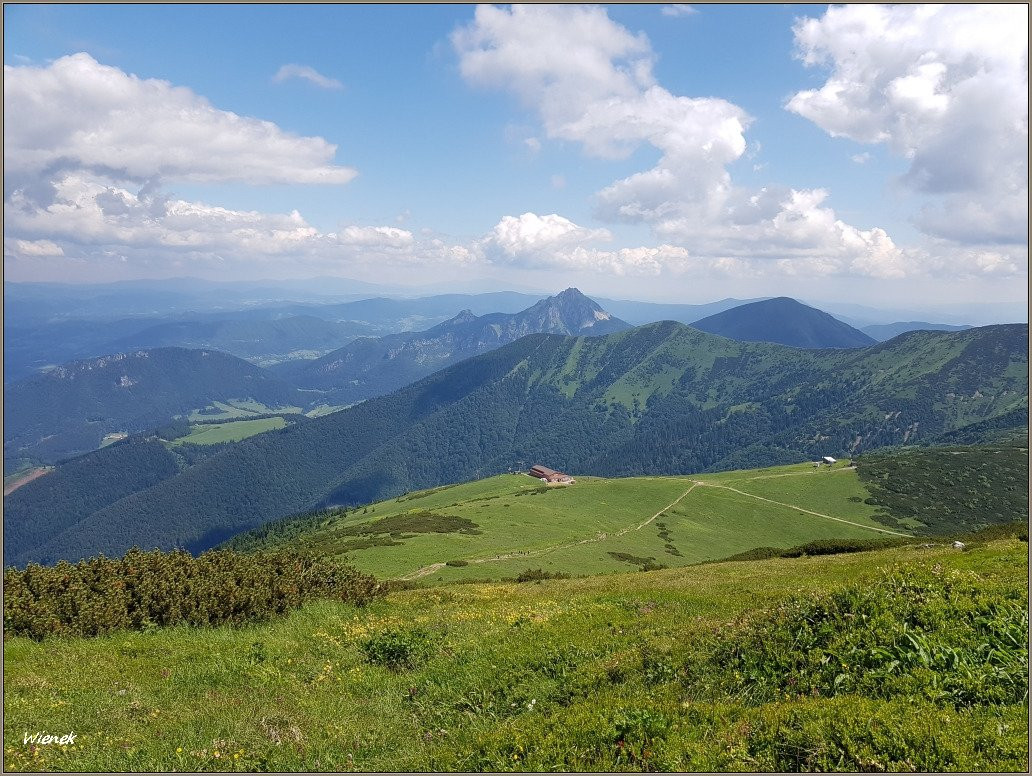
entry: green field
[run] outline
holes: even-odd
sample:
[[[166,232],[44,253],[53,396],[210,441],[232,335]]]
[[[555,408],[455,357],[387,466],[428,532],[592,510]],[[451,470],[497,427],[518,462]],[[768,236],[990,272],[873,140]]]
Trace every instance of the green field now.
[[[192,423],[190,433],[186,436],[178,438],[171,444],[213,444],[225,442],[235,442],[271,430],[283,428],[287,425],[283,417],[266,417],[249,420],[239,420],[222,423]]]
[[[304,413],[306,416],[314,418],[334,413],[353,405],[334,405],[320,404]]]
[[[4,763],[8,771],[614,771],[1028,771],[1027,651],[1027,544],[1011,539],[971,546],[968,551],[913,546],[856,554],[731,563],[526,584],[467,584],[391,593],[364,608],[322,600],[266,624],[205,629],[178,627],[92,638],[6,639],[4,646]],[[22,742],[25,732],[76,733],[72,746],[33,746]],[[656,504],[676,493],[681,483],[655,481],[648,495]],[[631,517],[631,498],[601,484],[601,491]],[[458,488],[427,495],[426,502],[446,505]],[[716,489],[702,488],[706,497],[723,497]],[[484,495],[497,485],[476,483]]]
[[[216,401],[204,408],[190,412],[187,419],[191,422],[198,422],[210,420],[227,420],[251,417],[258,415],[277,413],[301,413],[303,408],[294,406],[280,407],[271,407],[252,400],[240,400],[234,399],[225,402]]]
[[[268,542],[273,546],[286,542],[325,555],[338,557],[377,577],[421,579],[433,582],[510,578],[529,567],[575,575],[622,572],[648,565],[683,566],[724,558],[760,546],[787,548],[820,539],[876,539],[901,535],[873,519],[876,508],[863,503],[869,495],[853,469],[842,463],[818,469],[808,464],[689,477],[579,478],[575,485],[547,487],[523,474],[509,474],[409,494],[345,513],[330,512],[303,533]]]

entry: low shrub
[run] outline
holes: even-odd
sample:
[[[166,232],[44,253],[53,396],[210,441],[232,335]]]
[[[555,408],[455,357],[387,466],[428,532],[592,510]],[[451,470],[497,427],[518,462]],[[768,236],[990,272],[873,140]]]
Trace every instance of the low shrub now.
[[[469,565],[468,561],[460,559],[446,561],[445,565],[451,567],[464,567]]]
[[[373,636],[361,643],[361,648],[365,654],[367,662],[397,671],[414,669],[425,663],[433,655],[433,641],[429,633],[421,629],[400,630],[390,629]]]
[[[780,557],[791,558],[806,556],[811,556],[863,552],[901,546],[913,542],[911,538],[901,537],[897,538],[857,539],[825,539],[813,541],[784,550],[780,553]]]
[[[244,623],[282,614],[316,598],[332,598],[360,605],[385,592],[375,578],[305,553],[293,551],[243,554],[227,550],[212,550],[195,557],[184,551],[143,551],[135,547],[118,560],[100,556],[72,564],[63,561],[50,568],[31,563],[23,570],[9,568],[4,571],[4,635],[23,636],[38,640],[54,635],[94,636],[118,630],[140,630],[180,624],[203,626]]]
[[[517,575],[515,581],[519,583],[553,579],[569,579],[571,575],[560,572],[553,572],[544,570],[540,569],[527,569]]]

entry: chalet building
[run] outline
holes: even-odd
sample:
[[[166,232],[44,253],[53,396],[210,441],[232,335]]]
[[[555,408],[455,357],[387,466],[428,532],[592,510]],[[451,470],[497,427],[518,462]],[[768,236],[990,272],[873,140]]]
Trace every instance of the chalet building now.
[[[575,480],[567,474],[557,471],[541,465],[535,465],[528,472],[529,475],[547,483],[551,483],[572,484]]]
[[[822,460],[824,464],[833,465],[838,461],[834,457],[828,456],[824,456]]]

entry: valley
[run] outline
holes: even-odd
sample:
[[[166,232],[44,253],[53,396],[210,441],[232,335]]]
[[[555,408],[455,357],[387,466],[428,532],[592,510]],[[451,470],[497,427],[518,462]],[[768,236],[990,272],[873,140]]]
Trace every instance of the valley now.
[[[18,489],[5,500],[5,518],[20,521],[4,549],[8,562],[74,560],[100,552],[120,554],[133,545],[203,549],[264,523],[330,504],[361,505],[415,491],[511,470],[530,456],[583,476],[685,475],[809,461],[829,454],[844,458],[884,446],[934,443],[960,433],[975,441],[1027,425],[1027,325],[1000,325],[955,332],[911,332],[867,348],[810,350],[762,342],[738,342],[670,321],[595,336],[529,335],[447,367],[397,390],[324,415],[325,394],[301,401],[306,394],[244,362],[210,351],[163,349],[105,363],[99,370],[82,363],[65,374],[86,373],[85,388],[96,384],[111,409],[132,406],[138,435],[71,461],[47,477]],[[144,443],[161,418],[159,407],[175,408],[176,415],[206,405],[196,397],[221,392],[201,418],[256,418],[271,407],[313,408],[312,415],[280,414],[287,427],[251,436],[206,454],[181,444],[171,472],[162,463],[160,477],[124,473],[125,486],[108,493],[100,483],[70,472],[107,469],[118,447],[135,439]],[[172,381],[178,365],[196,363],[205,370],[190,369],[189,391],[160,391],[148,422],[121,383]],[[67,378],[45,377],[39,386],[53,406],[95,407],[93,393],[61,390]],[[42,545],[24,545],[19,537],[48,512],[58,527]],[[20,417],[24,441],[54,421],[51,409]],[[93,433],[127,430],[125,418],[101,423],[81,421]],[[242,401],[241,385],[262,389],[262,398]],[[170,440],[189,432],[176,420],[167,436]],[[20,395],[34,401],[28,385]]]

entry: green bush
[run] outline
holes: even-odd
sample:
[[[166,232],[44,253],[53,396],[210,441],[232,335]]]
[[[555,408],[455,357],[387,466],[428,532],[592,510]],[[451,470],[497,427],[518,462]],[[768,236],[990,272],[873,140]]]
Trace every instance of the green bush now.
[[[288,552],[243,554],[227,550],[211,550],[195,558],[185,551],[142,551],[135,547],[119,560],[100,556],[73,564],[63,561],[50,568],[31,563],[23,570],[11,568],[4,571],[4,636],[25,636],[37,640],[56,635],[93,636],[120,630],[139,630],[181,624],[200,626],[244,623],[288,612],[315,598],[333,598],[360,605],[385,592],[375,578],[302,552]]]
[[[394,671],[409,670],[419,667],[431,657],[433,652],[433,641],[429,633],[421,629],[400,630],[390,629],[373,636],[361,643],[361,647],[369,663],[386,667]]]
[[[518,583],[554,579],[569,579],[570,575],[565,573],[548,571],[540,569],[527,569],[519,573],[514,580]]]
[[[899,538],[857,539],[821,539],[787,549],[780,553],[780,557],[788,558],[873,551],[913,543],[913,539]]]
[[[468,566],[470,562],[460,559],[455,560],[451,560],[447,561],[445,565],[451,567],[461,567]]]

